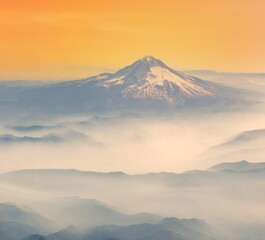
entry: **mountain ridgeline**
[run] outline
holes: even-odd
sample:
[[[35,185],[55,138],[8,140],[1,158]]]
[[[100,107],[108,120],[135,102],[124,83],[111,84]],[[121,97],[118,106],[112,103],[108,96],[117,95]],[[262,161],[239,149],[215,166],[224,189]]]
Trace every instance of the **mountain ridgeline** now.
[[[166,172],[131,175],[120,172],[113,172],[107,173],[60,169],[21,170],[0,175],[0,185],[10,190],[4,194],[9,195],[8,199],[15,200],[18,193],[30,208],[25,206],[12,203],[0,203],[0,240],[108,240],[112,239],[123,240],[189,240],[193,239],[202,240],[221,240],[225,239],[238,240],[252,239],[263,240],[265,232],[264,213],[263,208],[265,173],[265,163],[252,163],[245,161],[239,162],[227,162],[215,165],[207,170],[184,172],[179,174]],[[33,193],[46,197],[32,201]],[[238,199],[244,197],[244,205],[239,204]],[[247,206],[255,203],[255,209],[240,206]],[[135,209],[130,213],[122,212],[125,209]],[[76,197],[86,195],[94,198]],[[256,224],[256,219],[262,219]]]

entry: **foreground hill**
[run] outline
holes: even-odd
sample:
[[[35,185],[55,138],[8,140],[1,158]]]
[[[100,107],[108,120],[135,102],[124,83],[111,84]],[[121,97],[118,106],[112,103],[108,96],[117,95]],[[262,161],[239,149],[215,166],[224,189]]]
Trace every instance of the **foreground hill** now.
[[[208,240],[212,240],[217,239],[216,235],[209,225],[203,221],[195,219],[191,219],[185,220],[173,218],[164,219],[164,220],[157,224],[145,224],[133,225],[125,227],[109,226],[105,226],[97,228],[93,230],[83,237],[84,240],[91,240],[95,239],[102,240],[112,239],[129,240],[145,239],[146,240],[161,240],[165,239],[170,240],[183,240],[187,239]]]
[[[165,240],[163,239],[172,240],[185,240],[189,239],[206,240],[211,240],[220,239],[222,238],[217,238],[217,234],[214,229],[205,222],[201,220],[193,219],[185,219],[167,218],[156,224],[142,224],[126,226],[125,227],[112,225],[98,227],[88,231],[86,234],[82,235],[78,234],[73,228],[69,228],[53,234],[45,236],[39,235],[32,235],[22,240],[108,240],[112,239],[127,240],[150,240]]]
[[[145,213],[133,214],[131,215],[122,213],[114,209],[106,204],[101,202],[94,199],[88,199],[77,197],[65,197],[48,200],[43,202],[35,203],[35,208],[44,213],[48,214],[50,218],[54,220],[55,222],[60,223],[62,227],[73,226],[79,229],[85,229],[90,228],[101,225],[113,224],[120,225],[127,225],[139,223],[155,223],[159,222],[162,218],[153,214]]]
[[[56,229],[52,225],[52,223],[39,214],[30,209],[26,207],[20,207],[10,203],[0,203],[0,239],[7,240],[14,240],[19,239],[23,236],[26,236],[30,234],[37,233],[42,233],[46,234]]]

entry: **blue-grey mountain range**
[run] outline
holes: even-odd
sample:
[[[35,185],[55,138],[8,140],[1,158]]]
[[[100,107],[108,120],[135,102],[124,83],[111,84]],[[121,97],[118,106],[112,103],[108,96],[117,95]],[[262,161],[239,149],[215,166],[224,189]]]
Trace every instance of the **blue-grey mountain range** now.
[[[77,114],[93,112],[128,111],[176,111],[174,110],[209,108],[214,111],[222,111],[231,107],[245,107],[249,105],[251,101],[245,97],[254,94],[246,90],[242,90],[203,80],[178,71],[174,70],[161,61],[151,56],[147,56],[114,73],[105,73],[79,80],[48,84],[22,85],[0,85],[0,110],[6,117],[15,115],[23,117],[27,116],[73,114]]]

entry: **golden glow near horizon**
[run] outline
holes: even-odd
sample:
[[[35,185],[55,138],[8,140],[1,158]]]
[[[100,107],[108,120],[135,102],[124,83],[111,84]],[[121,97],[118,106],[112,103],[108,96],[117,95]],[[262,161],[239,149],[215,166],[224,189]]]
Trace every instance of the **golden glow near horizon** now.
[[[127,0],[98,1],[86,0],[66,0],[62,1],[50,0],[0,0],[0,27],[1,31],[0,46],[0,79],[73,79],[108,71],[113,71],[126,65],[146,55],[152,55],[163,60],[170,66],[180,70],[189,69],[212,69],[222,71],[255,72],[265,72],[265,16],[264,12],[265,4],[264,0],[151,0]]]

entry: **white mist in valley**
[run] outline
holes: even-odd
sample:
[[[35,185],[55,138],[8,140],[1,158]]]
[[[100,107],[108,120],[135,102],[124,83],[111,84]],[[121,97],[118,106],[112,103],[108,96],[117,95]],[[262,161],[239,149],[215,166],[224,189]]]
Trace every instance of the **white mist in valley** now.
[[[158,118],[153,116],[141,117],[110,117],[106,116],[76,120],[50,121],[35,124],[39,126],[38,130],[30,129],[34,124],[28,125],[27,130],[14,127],[10,129],[5,126],[1,128],[2,135],[11,134],[22,139],[5,142],[1,142],[1,172],[9,171],[18,169],[37,168],[73,168],[83,170],[107,172],[116,171],[123,171],[127,173],[165,172],[178,172],[196,169],[203,169],[218,162],[227,161],[227,157],[215,161],[213,155],[210,160],[206,153],[210,148],[230,140],[242,132],[260,129],[264,129],[265,115],[261,112],[223,113],[215,114],[177,116],[168,118],[162,117]],[[243,159],[230,159],[237,160],[262,161],[262,157],[257,153],[257,156],[247,156]],[[23,139],[24,136],[32,137],[34,139]]]

